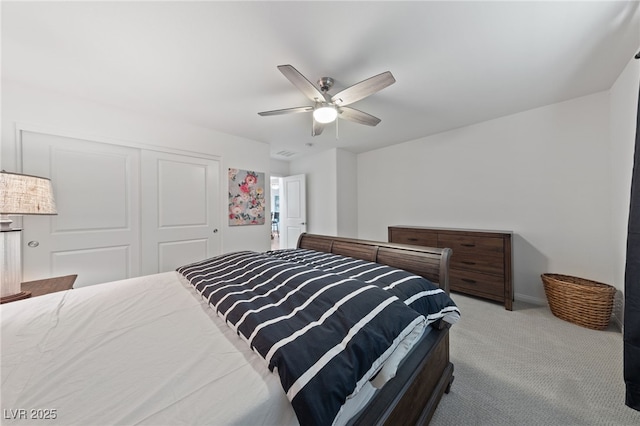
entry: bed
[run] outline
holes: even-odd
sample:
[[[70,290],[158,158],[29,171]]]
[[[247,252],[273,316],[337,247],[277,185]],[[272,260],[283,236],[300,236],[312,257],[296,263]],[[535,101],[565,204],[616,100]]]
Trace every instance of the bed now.
[[[218,262],[232,262],[234,275],[240,273],[238,255],[263,270],[287,267],[293,276],[308,274],[305,283],[335,279],[333,289],[361,283],[326,264],[303,265],[321,258],[336,261],[316,253],[377,263],[400,269],[430,280],[447,293],[450,249],[438,249],[307,234],[301,234],[297,252],[278,251],[255,255],[269,260],[260,264],[246,253],[235,253],[201,263],[184,266],[182,272],[168,272],[56,293],[2,305],[2,419],[5,424],[37,424],[46,419],[49,424],[327,424],[312,417],[301,417],[295,401],[283,393],[284,378],[290,375],[287,363],[299,363],[303,356],[274,355],[267,368],[259,339],[263,330],[271,328],[271,320],[257,324],[251,332],[243,329],[230,313],[222,315],[219,307],[244,291],[225,294],[215,310],[212,304],[220,287],[212,281],[195,281],[187,272]],[[399,335],[389,337],[395,346],[381,349],[380,364],[361,367],[368,374],[354,378],[361,386],[348,397],[333,420],[333,424],[428,424],[443,393],[447,392],[453,380],[453,366],[449,360],[448,329],[458,314],[457,308],[448,306],[416,334],[414,327],[416,313],[394,295],[387,304],[394,307],[393,318],[407,318],[406,336],[416,337],[405,349]],[[352,293],[367,294],[367,303],[383,293],[369,284]],[[325,405],[332,405],[324,399],[335,392],[332,385],[330,391],[312,390]],[[252,309],[237,317],[254,318],[256,312],[271,312],[272,303],[268,309]],[[250,346],[241,340],[250,334],[258,337]],[[250,276],[252,282],[264,274],[260,272]],[[236,301],[229,306],[243,305],[245,301]],[[322,330],[314,319],[313,330]],[[221,268],[215,267],[215,274],[222,276]],[[301,379],[296,377],[292,390]],[[352,301],[352,295],[340,299]]]

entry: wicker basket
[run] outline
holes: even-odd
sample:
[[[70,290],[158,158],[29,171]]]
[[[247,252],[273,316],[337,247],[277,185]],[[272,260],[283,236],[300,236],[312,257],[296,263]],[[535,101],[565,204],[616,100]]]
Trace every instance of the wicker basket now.
[[[564,275],[547,273],[541,275],[551,312],[557,317],[584,327],[601,330],[608,326],[612,312],[614,297],[616,290],[613,286],[581,278]]]

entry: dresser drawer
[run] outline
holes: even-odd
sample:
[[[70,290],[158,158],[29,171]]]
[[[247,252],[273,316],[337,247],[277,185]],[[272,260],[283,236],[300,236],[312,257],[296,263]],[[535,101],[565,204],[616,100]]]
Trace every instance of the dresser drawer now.
[[[438,237],[438,233],[420,230],[413,230],[409,228],[398,229],[390,228],[389,231],[389,241],[395,243],[416,245],[432,247],[437,247]]]
[[[505,275],[505,266],[502,258],[497,258],[493,256],[485,256],[485,254],[481,252],[475,253],[457,252],[454,250],[450,262],[450,267],[457,269],[475,271],[495,275],[501,278]]]
[[[503,262],[504,256],[504,244],[502,238],[491,238],[468,235],[459,235],[440,233],[437,238],[438,247],[442,248],[447,247],[452,249],[454,253],[460,254],[459,258],[463,258],[468,259],[479,254],[486,258],[492,258],[499,262]]]
[[[451,290],[490,298],[494,300],[503,301],[505,296],[504,279],[495,275],[485,274],[478,272],[455,269],[450,269],[450,280]]]

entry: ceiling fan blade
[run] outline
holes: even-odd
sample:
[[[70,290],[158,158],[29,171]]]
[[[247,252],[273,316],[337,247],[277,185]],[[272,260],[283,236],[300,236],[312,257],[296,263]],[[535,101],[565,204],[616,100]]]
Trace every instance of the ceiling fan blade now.
[[[351,104],[379,91],[392,84],[396,81],[391,72],[387,71],[355,84],[332,96],[331,101],[340,106]]]
[[[261,116],[265,116],[280,115],[294,113],[308,112],[313,111],[313,107],[312,106],[309,106],[305,107],[297,107],[284,109],[276,110],[261,112],[257,113]]]
[[[356,109],[349,107],[340,107],[338,117],[344,119],[361,124],[372,126],[376,126],[377,124],[381,122],[381,119]]]
[[[312,132],[312,136],[317,136],[321,134],[323,132],[324,128],[324,125],[325,124],[317,122],[314,118],[313,123]]]
[[[278,68],[286,78],[290,80],[301,92],[311,100],[317,102],[325,102],[325,97],[312,83],[291,65],[279,65]]]

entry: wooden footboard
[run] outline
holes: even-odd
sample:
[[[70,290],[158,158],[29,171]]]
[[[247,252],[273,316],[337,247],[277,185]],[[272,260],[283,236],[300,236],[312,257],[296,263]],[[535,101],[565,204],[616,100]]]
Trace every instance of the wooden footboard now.
[[[444,392],[448,392],[453,379],[453,365],[449,360],[449,352],[448,329],[440,330],[432,330],[408,356],[403,362],[398,370],[396,377],[391,380],[380,390],[374,396],[358,417],[352,420],[351,425],[421,425],[428,424]]]
[[[423,337],[401,364],[395,377],[376,393],[373,398],[357,417],[353,418],[350,423],[354,425],[400,425],[427,424],[433,415],[443,393],[448,392],[453,380],[453,365],[449,359],[449,331],[447,326],[436,327]],[[451,249],[432,248],[309,234],[301,234],[297,247],[337,254],[372,261],[412,272],[427,278],[449,293],[449,261],[451,254]]]

